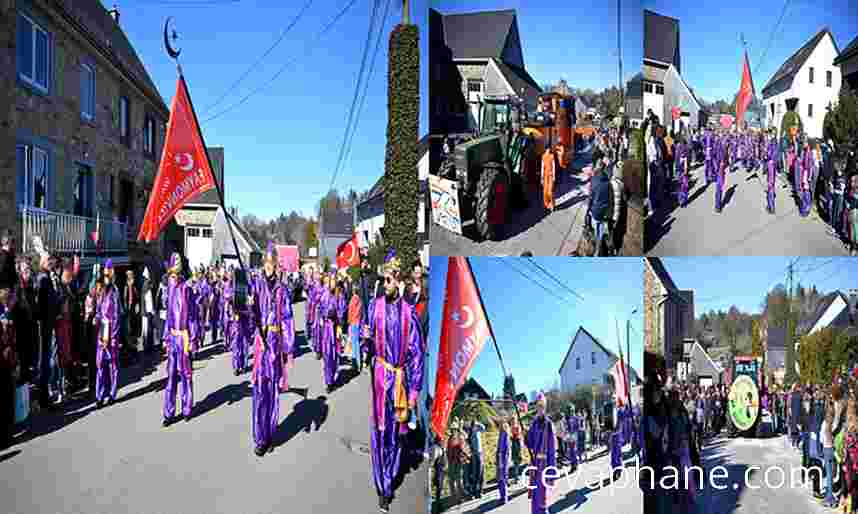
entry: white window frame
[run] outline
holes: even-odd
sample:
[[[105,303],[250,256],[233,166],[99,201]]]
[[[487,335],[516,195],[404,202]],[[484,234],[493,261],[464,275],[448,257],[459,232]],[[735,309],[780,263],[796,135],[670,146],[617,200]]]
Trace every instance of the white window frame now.
[[[45,149],[35,145],[29,144],[18,144],[15,148],[23,148],[25,161],[24,166],[24,193],[25,197],[20,205],[33,208],[48,209],[49,203],[50,179],[50,162],[49,152]],[[43,156],[45,184],[44,190],[44,206],[35,206],[35,187],[36,177],[33,163],[37,162],[36,156]]]
[[[130,142],[130,125],[129,121],[130,101],[127,96],[120,96],[119,101],[119,111],[120,133],[120,137],[126,142]]]
[[[833,72],[830,70],[826,70],[826,87],[830,88],[833,87]]]
[[[38,24],[29,16],[18,10],[18,15],[26,19],[31,25],[31,52],[32,50],[31,63],[32,66],[29,77],[25,72],[18,71],[18,76],[25,82],[31,86],[44,93],[48,93],[50,88],[52,67],[52,42],[51,33]],[[42,32],[47,40],[45,61],[46,63],[45,84],[39,84],[36,77],[37,59],[37,48],[36,39],[37,32]]]
[[[96,103],[95,84],[96,77],[94,67],[87,63],[81,63],[81,73],[89,76],[89,79],[87,91],[81,91],[81,98],[80,102],[81,110],[81,116],[88,121],[93,121],[95,117],[95,107]]]
[[[144,116],[143,145],[143,150],[146,155],[154,156],[154,150],[155,146],[154,142],[155,134],[155,125],[154,118],[148,115]]]

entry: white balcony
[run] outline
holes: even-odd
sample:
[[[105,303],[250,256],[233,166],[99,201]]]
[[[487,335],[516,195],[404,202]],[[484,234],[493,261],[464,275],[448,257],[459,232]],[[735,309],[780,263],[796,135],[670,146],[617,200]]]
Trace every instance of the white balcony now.
[[[23,253],[30,253],[36,250],[34,245],[35,237],[39,236],[46,251],[50,253],[92,255],[99,253],[127,253],[129,234],[127,224],[123,222],[79,216],[19,205],[18,214],[20,225],[21,244]],[[98,226],[98,249],[92,236]]]

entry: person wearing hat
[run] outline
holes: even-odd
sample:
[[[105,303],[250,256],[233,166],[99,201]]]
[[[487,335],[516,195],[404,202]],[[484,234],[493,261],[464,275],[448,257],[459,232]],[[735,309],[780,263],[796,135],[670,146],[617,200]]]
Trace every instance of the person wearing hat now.
[[[166,303],[167,309],[164,330],[164,345],[167,353],[166,382],[162,415],[162,425],[166,428],[179,419],[176,414],[178,388],[181,382],[182,415],[187,422],[191,419],[193,404],[193,376],[191,332],[191,324],[193,313],[194,297],[191,291],[192,286],[181,278],[182,264],[181,256],[174,252],[170,257],[167,280]]]
[[[104,267],[104,290],[97,309],[96,321],[98,332],[98,344],[96,358],[96,399],[97,407],[101,408],[105,402],[112,405],[116,400],[118,388],[119,346],[120,329],[119,322],[119,294],[114,282],[114,269],[112,260],[108,259]],[[109,372],[110,389],[106,388]]]
[[[205,338],[205,314],[206,310],[204,305],[205,297],[202,280],[202,272],[200,268],[196,268],[193,272],[190,279],[186,284],[188,285],[189,300],[188,313],[188,325],[191,347],[191,360],[195,357],[202,346]]]
[[[315,348],[315,342],[313,341],[313,332],[315,312],[316,290],[319,280],[318,272],[311,267],[306,273],[307,277],[304,288],[306,297],[305,306],[305,328],[304,332],[305,338],[308,342],[312,342]]]
[[[288,279],[288,273],[282,270],[280,279],[282,288],[285,290],[284,294],[286,299],[285,306],[283,313],[284,321],[284,329],[282,333],[282,347],[281,354],[283,365],[283,372],[281,377],[280,386],[281,392],[289,392],[288,373],[294,363],[295,337],[294,317],[292,305],[293,291]]]
[[[253,303],[260,323],[256,328],[254,365],[252,378],[253,386],[253,435],[255,446],[255,454],[260,457],[272,449],[272,442],[279,420],[279,391],[282,376],[284,372],[282,350],[290,347],[291,343],[286,339],[290,331],[291,301],[288,291],[278,279],[276,274],[278,262],[273,245],[270,241],[263,262],[263,276],[257,279],[254,289]]]
[[[373,356],[371,368],[372,386],[371,456],[374,481],[381,511],[387,513],[393,498],[393,483],[399,472],[399,465],[403,450],[403,435],[407,434],[410,420],[414,419],[424,371],[424,359],[422,337],[419,322],[413,309],[400,295],[401,267],[394,250],[387,255],[383,269],[385,296],[374,300],[369,318],[364,326],[364,338],[370,340],[370,350]]]
[[[536,401],[537,413],[528,430],[526,437],[526,444],[532,456],[531,464],[528,468],[530,485],[528,494],[531,500],[531,514],[548,514],[549,488],[553,486],[554,480],[548,470],[556,468],[556,439],[553,424],[546,414],[547,404],[547,399],[544,393],[540,391]]]
[[[333,275],[326,275],[325,282],[326,289],[322,295],[319,306],[321,318],[320,344],[323,366],[323,376],[328,394],[332,392],[338,379],[339,347],[336,331],[339,317],[338,312],[337,281]]]
[[[321,329],[323,325],[323,308],[322,303],[325,297],[329,294],[330,284],[330,279],[328,275],[323,272],[319,274],[319,281],[314,290],[312,339],[314,352],[317,360],[322,360],[322,334]]]

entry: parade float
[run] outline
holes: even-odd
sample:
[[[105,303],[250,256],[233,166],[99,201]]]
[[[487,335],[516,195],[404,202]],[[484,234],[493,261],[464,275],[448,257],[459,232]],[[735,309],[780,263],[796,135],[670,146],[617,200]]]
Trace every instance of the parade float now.
[[[730,420],[730,437],[756,437],[761,414],[760,398],[761,370],[760,362],[757,358],[745,356],[736,356],[733,360],[730,376],[732,380],[729,391],[727,412]]]

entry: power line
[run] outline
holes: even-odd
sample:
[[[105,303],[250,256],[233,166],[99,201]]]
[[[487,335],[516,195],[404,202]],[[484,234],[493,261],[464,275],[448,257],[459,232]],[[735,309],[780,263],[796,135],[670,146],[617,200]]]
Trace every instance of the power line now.
[[[569,292],[578,298],[582,301],[584,301],[584,298],[574,290],[561,281],[541,266],[533,259],[524,259],[524,261],[532,265],[532,267],[535,267],[551,279],[556,283],[562,288]]]
[[[783,8],[780,17],[778,21],[773,29],[768,42],[761,55],[754,72],[755,77],[767,55],[778,29],[782,22],[786,13],[789,1],[790,0],[785,0]]]
[[[567,303],[571,305],[570,301],[560,296],[556,293],[546,287],[538,281],[527,275],[522,271],[516,267],[512,266],[511,259],[507,258],[500,257],[495,259],[510,268],[530,282],[535,284],[549,294],[553,296],[563,303]]]
[[[822,264],[814,267],[807,270],[798,270],[798,273],[808,274],[819,269],[828,265],[835,261],[835,258],[830,258]]]
[[[286,62],[274,75],[270,80],[259,87],[253,90],[236,103],[228,107],[203,121],[204,124],[214,120],[242,105],[253,96],[260,92],[275,82],[284,71],[290,66],[296,63],[299,59],[307,54],[309,49],[305,46],[305,52],[300,56]],[[358,0],[350,0],[346,6],[325,26],[324,26],[315,39],[319,40],[340,20]]]
[[[341,149],[341,157],[334,171],[328,190],[333,190],[337,177],[344,166],[350,154],[353,139],[356,132],[369,87],[369,84],[373,74],[384,30],[390,9],[391,0],[387,0],[377,35],[370,65],[358,103],[350,133],[348,127],[344,140],[344,145]],[[367,41],[367,51],[369,46],[371,37],[372,25],[371,23]],[[357,88],[361,87],[359,82]]]
[[[234,83],[232,83],[216,101],[205,109],[206,112],[210,112],[226,98],[264,59],[283,41],[285,37],[303,16],[314,0],[308,0],[306,3],[288,26],[267,50],[251,65],[244,71]]]

